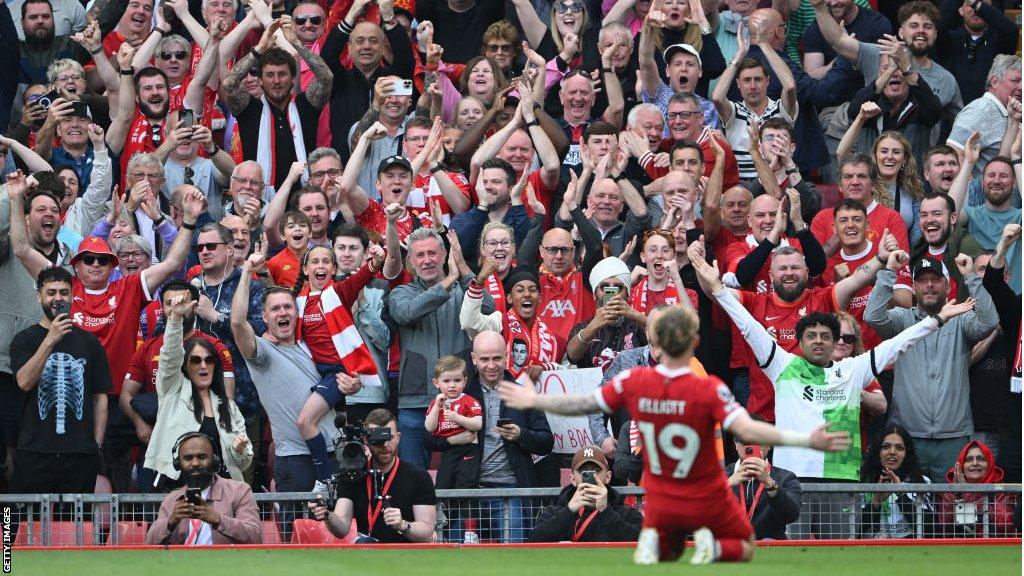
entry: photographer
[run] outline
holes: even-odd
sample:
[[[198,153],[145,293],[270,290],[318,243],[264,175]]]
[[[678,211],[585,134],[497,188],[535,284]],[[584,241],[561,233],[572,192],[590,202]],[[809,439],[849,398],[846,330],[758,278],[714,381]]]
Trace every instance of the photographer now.
[[[786,526],[800,517],[801,495],[800,483],[792,472],[771,465],[767,458],[768,447],[744,444],[735,438],[736,453],[741,457],[734,463],[727,483],[739,500],[741,507],[753,525],[756,539],[786,540]]]
[[[636,541],[644,518],[639,511],[623,504],[623,496],[608,485],[612,476],[606,458],[598,447],[589,446],[578,449],[572,461],[572,481],[560,493],[557,505],[545,508],[537,518],[535,527],[528,539],[532,542],[557,542],[561,541],[590,542]]]
[[[432,541],[436,519],[436,497],[430,477],[424,470],[401,460],[397,454],[400,436],[394,414],[386,409],[375,409],[366,416],[364,423],[367,433],[366,443],[368,447],[370,475],[364,480],[353,482],[340,481],[337,486],[338,496],[333,512],[320,502],[308,504],[316,520],[324,520],[329,531],[338,538],[344,538],[350,530],[352,518],[355,517],[360,536],[356,543],[423,543]],[[381,441],[376,439],[375,428],[388,428],[391,438]]]

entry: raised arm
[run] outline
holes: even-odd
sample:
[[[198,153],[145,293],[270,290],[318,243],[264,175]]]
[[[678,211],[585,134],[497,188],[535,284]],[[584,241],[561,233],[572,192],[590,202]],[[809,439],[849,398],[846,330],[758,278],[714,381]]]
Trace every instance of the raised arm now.
[[[42,270],[50,266],[49,260],[34,248],[29,237],[25,215],[24,204],[29,190],[35,186],[35,179],[24,175],[21,171],[17,170],[7,176],[7,190],[10,202],[10,230],[9,234],[11,246],[14,253],[30,275],[34,280]]]
[[[663,28],[667,16],[660,9],[662,2],[657,0],[652,4],[642,27],[638,48],[639,68],[639,74],[644,93],[652,97],[655,95],[662,83],[657,65],[654,58],[654,53],[656,49],[654,37],[656,28]]]
[[[614,125],[617,129],[621,129],[624,118],[625,102],[621,84],[615,72],[611,59],[618,46],[612,44],[601,55],[601,60],[603,84],[607,95],[608,105],[602,117],[605,121]]]
[[[277,190],[266,208],[263,219],[263,230],[268,239],[269,246],[276,248],[285,244],[278,229],[278,225],[282,216],[287,209],[288,200],[295,184],[306,170],[307,166],[305,162],[293,162],[285,179]]]
[[[220,81],[219,74],[216,74],[219,61],[219,46],[226,31],[227,24],[223,22],[213,22],[211,26],[211,33],[206,43],[199,61],[195,69],[193,77],[186,91],[183,101],[183,107],[196,111],[200,116],[204,110],[204,98],[207,87],[216,90],[219,86]]]
[[[205,46],[208,41],[208,32],[193,16],[189,10],[189,4],[188,0],[163,0],[162,4],[165,4],[171,7],[174,13],[181,22],[197,46]],[[154,11],[159,20],[162,10],[158,7]]]
[[[541,164],[541,178],[544,184],[550,188],[555,188],[558,183],[561,167],[561,159],[546,132],[539,124],[535,115],[533,94],[526,83],[522,83],[520,90],[521,100],[519,108],[524,124],[537,152],[538,158]]]
[[[154,29],[146,38],[144,42],[136,48],[131,65],[134,69],[138,70],[151,65],[158,46],[163,37],[170,33],[170,25],[164,18],[163,10],[158,7],[154,11],[154,15],[156,22]]]
[[[961,212],[966,204],[966,197],[969,186],[972,179],[973,170],[980,156],[980,132],[974,131],[965,143],[964,149],[961,158],[961,164],[958,173],[950,187],[949,194],[950,198],[954,201],[956,212]]]
[[[316,109],[322,109],[328,102],[331,94],[333,83],[333,74],[327,64],[321,57],[302,45],[297,39],[293,45],[300,56],[307,64],[314,75],[313,81],[308,84],[304,92],[309,103]]]
[[[721,228],[721,199],[722,195],[725,159],[725,152],[716,138],[712,137],[709,141],[715,156],[715,164],[704,191],[703,202],[704,235],[708,238],[714,240]],[[756,147],[756,141],[752,141],[751,150]]]
[[[876,257],[858,267],[851,275],[836,283],[834,287],[834,294],[836,302],[840,308],[846,309],[856,294],[865,287],[873,283],[879,271],[887,265],[891,253],[897,251],[899,246],[895,237],[886,229],[878,244],[878,252]]]
[[[768,39],[768,33],[765,19],[752,20],[752,43],[760,47],[772,70],[775,74],[782,88],[780,99],[783,107],[788,115],[795,119],[799,113],[795,78],[789,67],[774,48]]]
[[[819,26],[822,36],[839,55],[854,63],[858,62],[859,46],[859,41],[847,33],[832,16],[825,0],[810,0],[815,12],[815,18]]]
[[[735,106],[728,100],[728,92],[733,85],[739,64],[746,56],[749,48],[746,36],[746,27],[742,22],[738,27],[736,35],[737,41],[737,48],[735,56],[728,64],[722,76],[718,79],[712,94],[712,100],[725,126],[730,126],[735,115]],[[647,94],[653,94],[649,90]]]
[[[501,148],[516,129],[519,128],[523,120],[522,111],[522,101],[515,111],[515,113],[508,123],[482,142],[472,156],[470,163],[470,181],[474,180],[480,166],[484,161],[497,155]]]
[[[842,159],[848,156],[856,150],[856,144],[860,136],[860,133],[867,121],[876,117],[881,113],[879,106],[874,102],[869,100],[863,103],[844,134],[837,148],[836,158]]]
[[[258,244],[255,250],[242,265],[239,281],[231,303],[230,318],[231,332],[238,350],[246,360],[252,360],[256,355],[256,340],[257,336],[248,318],[250,312],[249,308],[252,272],[265,266],[266,256],[266,246]]]
[[[370,199],[366,192],[357,182],[362,171],[369,147],[373,141],[379,140],[387,133],[387,129],[380,122],[376,122],[361,134],[344,169],[339,186],[341,196],[345,198],[354,215],[358,216],[369,207]]]
[[[222,87],[222,94],[231,112],[237,114],[244,110],[249,103],[251,97],[242,85],[242,80],[257,61],[256,53],[261,55],[273,45],[275,32],[281,28],[283,22],[279,19],[270,24],[264,31],[257,46],[251,50],[236,62],[223,82]]]
[[[84,30],[72,35],[71,39],[80,45],[93,57],[96,72],[103,84],[107,95],[109,107],[113,110],[117,108],[119,85],[118,73],[113,66],[103,51],[101,30],[95,20],[90,18]]]
[[[526,39],[532,46],[539,46],[548,30],[539,16],[530,0],[511,0],[515,8],[516,14],[525,33]]]
[[[145,270],[143,276],[149,294],[155,294],[161,285],[170,277],[181,269],[191,247],[192,236],[189,232],[177,234],[164,259]],[[192,186],[192,189],[184,194],[182,202],[184,212],[182,226],[187,232],[195,228],[195,223],[198,217],[206,209],[206,199],[202,192]],[[159,195],[159,190],[153,192]]]
[[[14,139],[0,135],[0,144],[7,146],[17,157],[21,159],[30,173],[53,170],[51,165],[37,153]]]
[[[118,104],[111,116],[111,124],[107,131],[107,140],[108,148],[116,155],[120,155],[123,149],[130,125],[134,115],[136,97],[133,83],[134,73],[131,67],[131,62],[134,55],[134,49],[126,42],[121,45],[117,55],[117,59],[120,69],[120,87],[118,91]]]

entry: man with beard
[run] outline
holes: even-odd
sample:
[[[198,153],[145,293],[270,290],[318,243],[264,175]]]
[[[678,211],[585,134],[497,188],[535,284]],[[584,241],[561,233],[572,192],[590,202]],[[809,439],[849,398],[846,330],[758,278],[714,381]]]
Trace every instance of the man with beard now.
[[[18,389],[10,363],[10,343],[15,334],[23,327],[38,321],[42,312],[32,301],[31,295],[36,291],[36,282],[14,256],[10,232],[10,213],[11,207],[9,195],[3,192],[0,196],[0,301],[4,302],[5,313],[0,316],[0,423],[2,427],[3,443],[0,449],[6,449],[6,458],[0,465],[6,466],[8,479],[18,437],[24,398],[24,393]],[[57,191],[47,191],[39,190],[28,198],[28,215],[27,219],[29,247],[44,255],[54,267],[69,267],[72,254],[68,246],[56,239],[61,224],[59,212],[60,202]]]
[[[913,438],[923,473],[929,477],[940,478],[950,468],[973,432],[969,398],[970,390],[969,368],[972,348],[998,326],[999,318],[991,297],[982,284],[982,279],[975,273],[973,258],[960,252],[955,259],[955,265],[970,298],[964,297],[965,304],[974,303],[974,309],[952,320],[941,312],[952,306],[953,298],[946,295],[949,289],[949,273],[942,261],[924,258],[914,262],[912,275],[916,307],[890,309],[896,272],[903,264],[890,259],[886,269],[879,273],[869,298],[863,319],[883,338],[888,338],[929,316],[940,319],[938,331],[926,337],[921,345],[910,348],[896,365],[890,414],[891,422],[904,427]]]
[[[995,58],[987,74],[986,91],[981,97],[971,102],[957,115],[946,144],[956,149],[962,158],[971,138],[974,133],[980,133],[980,158],[983,164],[974,166],[973,177],[981,176],[981,168],[998,154],[1004,141],[1012,142],[1020,128],[1022,90],[1021,85],[1022,71],[1021,60],[1019,56],[1002,54]]]
[[[639,347],[647,343],[644,328],[647,316],[633,307],[630,296],[632,285],[628,267],[622,260],[616,257],[608,257],[597,263],[590,274],[589,285],[593,287],[592,297],[596,304],[596,311],[592,316],[575,325],[569,335],[565,358],[577,366],[607,368],[619,352]]]
[[[966,206],[963,198],[964,186],[955,186],[951,194],[965,220],[968,233],[986,250],[994,250],[1007,224],[1021,224],[1021,209],[1013,207],[1013,194],[1015,183],[1013,160],[1004,156],[998,156],[987,163],[983,171],[982,186],[985,198],[984,204],[980,206]],[[1006,252],[1006,259],[1010,267],[1010,274],[1008,282],[1016,294],[1021,293],[1021,256],[1019,244],[1015,244]],[[976,159],[976,152],[969,144],[965,159],[965,164]],[[964,170],[969,173],[972,169],[965,166]]]
[[[830,14],[826,0],[811,0],[822,36],[840,55],[856,65],[863,75],[865,85],[874,83],[879,75],[881,53],[895,57],[905,76],[915,71],[925,81],[939,101],[943,110],[943,119],[948,121],[955,117],[963,106],[963,100],[956,80],[950,72],[931,59],[929,54],[936,43],[937,29],[940,23],[940,14],[935,5],[924,0],[916,0],[901,6],[898,13],[899,28],[896,36],[886,34],[877,39],[877,45],[860,34],[855,38],[848,31],[844,31]],[[933,142],[937,135],[933,132]]]
[[[479,240],[485,225],[490,222],[504,223],[514,231],[516,245],[521,245],[525,240],[531,225],[526,209],[521,203],[514,185],[515,172],[511,164],[500,158],[492,158],[482,162],[476,184],[477,204],[475,208],[457,215],[452,219],[451,228],[458,234],[460,245],[465,246],[464,253],[468,261],[477,261]],[[511,199],[513,194],[517,196],[516,200]]]
[[[344,159],[348,159],[350,129],[364,114],[370,106],[378,80],[382,77],[391,76],[408,79],[413,77],[415,59],[408,35],[395,16],[392,0],[381,0],[379,4],[382,26],[365,20],[356,24],[356,20],[367,6],[371,4],[371,0],[355,0],[340,24],[331,29],[324,41],[320,56],[328,63],[335,79],[330,96],[330,125],[332,137],[331,147],[340,152]],[[352,58],[352,67],[341,66],[340,57],[346,46]],[[383,58],[387,46],[391,46],[393,59],[389,65]]]
[[[107,393],[110,388],[110,375],[103,347],[95,336],[75,325],[70,314],[72,278],[65,268],[46,268],[37,277],[37,299],[42,308],[43,316],[39,323],[26,328],[14,336],[10,347],[11,369],[19,389],[26,393],[24,413],[21,417],[21,432],[14,461],[11,489],[13,493],[47,493],[58,492],[93,493],[100,466],[99,448],[103,443],[107,420]]]
[[[263,532],[258,507],[253,497],[251,488],[243,482],[217,476],[215,472],[219,467],[219,457],[214,454],[213,441],[203,432],[190,432],[179,437],[172,450],[175,468],[181,470],[185,485],[172,491],[163,499],[157,518],[150,526],[145,539],[146,544],[198,546],[234,544],[262,544]],[[199,489],[198,497],[192,497],[190,492]]]
[[[148,421],[133,408],[132,401],[137,395],[156,393],[156,377],[164,335],[160,334],[148,340],[132,354],[131,362],[123,384],[119,405],[124,414],[134,425],[136,435],[144,450],[150,439],[155,421],[156,410],[147,415],[155,419]],[[194,337],[201,338],[209,342],[214,346],[223,368],[225,392],[229,398],[233,398],[235,385],[234,374],[234,366],[230,352],[217,337],[204,333],[196,327],[196,313],[191,307],[183,318],[183,341],[187,341]],[[177,279],[173,279],[164,284],[160,291],[161,306],[163,318],[169,318],[174,298],[187,297],[189,301],[198,302],[199,294],[197,287]],[[152,491],[152,481],[157,476],[147,469],[140,473],[139,488],[144,491]],[[140,453],[140,463],[145,459]]]
[[[258,45],[237,61],[223,82],[222,90],[228,106],[237,119],[245,159],[257,161],[266,176],[269,187],[274,190],[284,182],[293,163],[306,161],[307,151],[315,148],[317,125],[321,110],[328,100],[333,80],[333,74],[324,60],[302,44],[293,33],[290,38],[291,46],[301,59],[313,70],[316,77],[297,97],[292,95],[298,72],[296,60],[282,48],[272,47],[275,31],[283,30],[287,39],[294,26],[290,16],[283,16],[265,29]],[[254,68],[258,69],[264,96],[260,99],[252,98],[242,86],[242,79]]]
[[[803,255],[791,246],[784,246],[775,251],[772,257],[769,274],[772,287],[771,292],[755,292],[736,290],[737,298],[761,324],[767,326],[784,351],[795,352],[799,345],[795,330],[796,323],[803,317],[812,312],[830,313],[846,309],[859,291],[870,283],[889,255],[889,236],[880,245],[877,257],[864,264],[848,277],[829,287],[810,287],[808,268]],[[750,412],[761,416],[771,423],[775,421],[773,387],[765,374],[759,367],[751,367],[749,375],[749,395],[747,407]],[[688,255],[691,263],[705,258],[706,248],[703,241],[691,244]],[[743,358],[753,358],[748,347]],[[744,342],[734,336],[734,346]]]
[[[401,153],[405,137],[406,123],[414,118],[414,114],[408,113],[413,96],[394,94],[404,82],[412,82],[395,76],[379,77],[375,84],[370,106],[359,122],[352,126],[348,134],[348,143],[354,142],[355,137],[374,125],[379,124],[385,128],[385,133],[371,141],[366,151],[363,171],[359,176],[359,184],[366,190],[372,190],[374,177],[373,167],[384,158]],[[350,146],[354,149],[355,143]]]
[[[397,451],[401,438],[394,414],[384,408],[372,410],[366,417],[364,424],[371,437],[362,439],[368,444],[370,459],[370,474],[381,474],[380,492],[370,494],[363,481],[339,483],[337,499],[333,510],[329,510],[324,502],[308,503],[315,520],[324,521],[329,532],[338,538],[347,537],[354,517],[359,535],[355,543],[426,543],[431,541],[435,529],[436,515],[436,497],[432,480],[424,469],[399,457]],[[370,439],[378,428],[386,428],[387,440]]]
[[[46,119],[37,134],[35,151],[43,158],[55,165],[68,165],[72,166],[78,179],[79,188],[85,191],[89,186],[96,148],[90,140],[93,123],[88,111],[74,108],[72,102],[58,98],[48,110]],[[59,145],[54,147],[55,135],[59,140]],[[106,146],[102,144],[99,148],[106,152]]]
[[[26,0],[21,6],[21,26],[24,32],[24,39],[21,43],[20,83],[24,85],[35,83],[47,83],[46,71],[50,64],[61,58],[69,58],[85,65],[92,57],[86,50],[72,40],[69,35],[55,35],[54,13],[49,0]]]
[[[936,44],[936,59],[946,67],[958,81],[964,102],[971,102],[983,94],[987,72],[997,54],[1014,54],[1017,49],[1017,25],[989,0],[979,0],[972,2],[962,2],[958,0],[943,0],[940,4],[943,27],[938,32],[939,40]]]
[[[69,36],[84,29],[86,25],[86,13],[83,5],[75,0],[52,0],[50,3],[52,8],[55,36]],[[26,0],[13,0],[8,6],[12,13],[20,13]],[[18,38],[24,40],[26,35],[21,21],[14,21]]]
[[[964,279],[954,261],[958,254],[965,254],[971,258],[977,257],[983,250],[980,244],[969,232],[967,227],[958,224],[960,217],[953,198],[946,194],[932,194],[922,199],[920,207],[920,227],[922,231],[922,239],[911,249],[909,269],[913,269],[921,260],[928,259],[944,263],[946,268],[951,272],[948,277],[949,299],[957,301],[962,301],[970,295],[959,289],[963,285]]]
[[[945,323],[970,316],[974,302],[941,307],[929,317],[915,319],[870,352],[833,363],[832,353],[840,332],[839,323],[832,314],[809,310],[794,326],[792,336],[796,343],[790,350],[776,340],[778,326],[755,318],[740,302],[740,293],[724,287],[714,266],[691,254],[703,291],[714,296],[736,324],[752,351],[751,357],[769,378],[773,396],[777,399],[778,427],[787,430],[806,432],[824,423],[834,431],[848,433],[852,440],[846,450],[831,458],[800,448],[779,446],[774,452],[773,463],[796,474],[802,482],[859,482],[862,449],[858,430],[860,419],[861,393],[888,364],[895,362],[898,370],[902,367],[920,370],[921,364],[915,362],[907,351],[926,351],[928,346],[914,344],[935,334]],[[847,522],[854,500],[850,494],[829,494],[803,500],[805,508],[796,530],[800,538],[807,538],[812,530],[818,538],[853,538],[851,523]],[[896,264],[907,257],[903,251],[896,251],[885,255],[889,263]]]

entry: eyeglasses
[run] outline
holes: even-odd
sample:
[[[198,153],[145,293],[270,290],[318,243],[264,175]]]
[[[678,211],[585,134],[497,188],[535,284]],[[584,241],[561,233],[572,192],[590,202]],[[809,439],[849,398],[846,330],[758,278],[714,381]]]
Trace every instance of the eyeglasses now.
[[[252,178],[243,178],[240,176],[232,176],[230,181],[234,182],[240,186],[246,186],[250,188],[263,188],[263,181]]]
[[[218,246],[228,244],[225,242],[210,242],[206,243],[197,243],[197,252],[208,251],[212,251],[216,250]]]
[[[85,79],[82,75],[77,74],[71,74],[67,75],[59,76],[56,79],[57,82],[63,83],[75,81],[79,81]]]
[[[215,366],[217,360],[212,356],[205,356],[191,355],[188,360],[191,366],[198,366],[202,365]]]
[[[840,334],[839,340],[848,345],[853,345],[858,341],[858,337],[853,334]]]
[[[485,49],[489,52],[496,52],[511,53],[515,52],[515,48],[510,44],[488,44]]]
[[[578,13],[583,12],[584,8],[583,4],[578,2],[573,2],[569,4],[562,2],[558,2],[554,7],[556,13],[560,14],[571,13]]]
[[[669,120],[676,119],[682,119],[686,120],[694,118],[698,116],[703,116],[703,111],[684,111],[682,112],[670,112],[666,115]]]
[[[119,259],[124,260],[142,260],[150,256],[144,252],[138,251],[134,251],[132,252],[119,252],[118,255]]]
[[[550,255],[557,255],[555,254],[567,255],[571,253],[574,249],[574,247],[554,246],[543,246],[542,248]]]
[[[99,265],[101,267],[109,265],[112,261],[110,255],[100,255],[86,254],[80,260],[87,266]]]
[[[328,169],[316,171],[311,174],[311,178],[317,180],[323,179],[325,177],[337,177],[343,172],[339,169]]]
[[[319,16],[298,16],[293,18],[293,20],[297,25],[302,26],[308,22],[314,25],[320,25],[323,21],[323,17]]]
[[[178,51],[164,51],[159,54],[160,59],[165,61],[170,60],[173,58],[180,61],[185,60],[188,54],[185,50],[180,50]]]
[[[513,243],[510,239],[500,241],[496,240],[488,240],[484,242],[484,246],[490,248],[505,247],[510,247]]]

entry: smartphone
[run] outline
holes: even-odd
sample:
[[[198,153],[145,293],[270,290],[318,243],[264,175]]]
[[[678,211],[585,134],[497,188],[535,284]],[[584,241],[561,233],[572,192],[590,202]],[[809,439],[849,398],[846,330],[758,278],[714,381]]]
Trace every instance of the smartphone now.
[[[88,105],[85,103],[80,101],[72,102],[71,115],[76,117],[89,118],[89,112]]]
[[[70,304],[67,300],[57,302],[53,307],[53,310],[55,317],[63,314],[67,316],[70,312]]]
[[[581,474],[582,479],[582,483],[594,485],[597,485],[596,477],[596,473],[593,471],[583,471]]]
[[[509,418],[499,418],[497,421],[497,426],[500,427],[506,426],[512,424],[512,420]]]
[[[189,128],[193,127],[195,124],[195,112],[190,109],[181,109],[179,113],[179,119],[182,124],[182,127]]]
[[[616,286],[605,286],[603,289],[603,293],[606,298],[606,300],[618,295],[620,292],[620,287]]]
[[[185,494],[186,499],[193,504],[203,504],[202,494],[201,496],[202,489],[197,487],[195,488],[187,488]]]
[[[743,448],[743,459],[752,458],[764,459],[762,451],[760,445],[745,445]]]
[[[399,80],[395,85],[391,95],[396,96],[411,96],[413,92],[413,84],[412,80]]]

